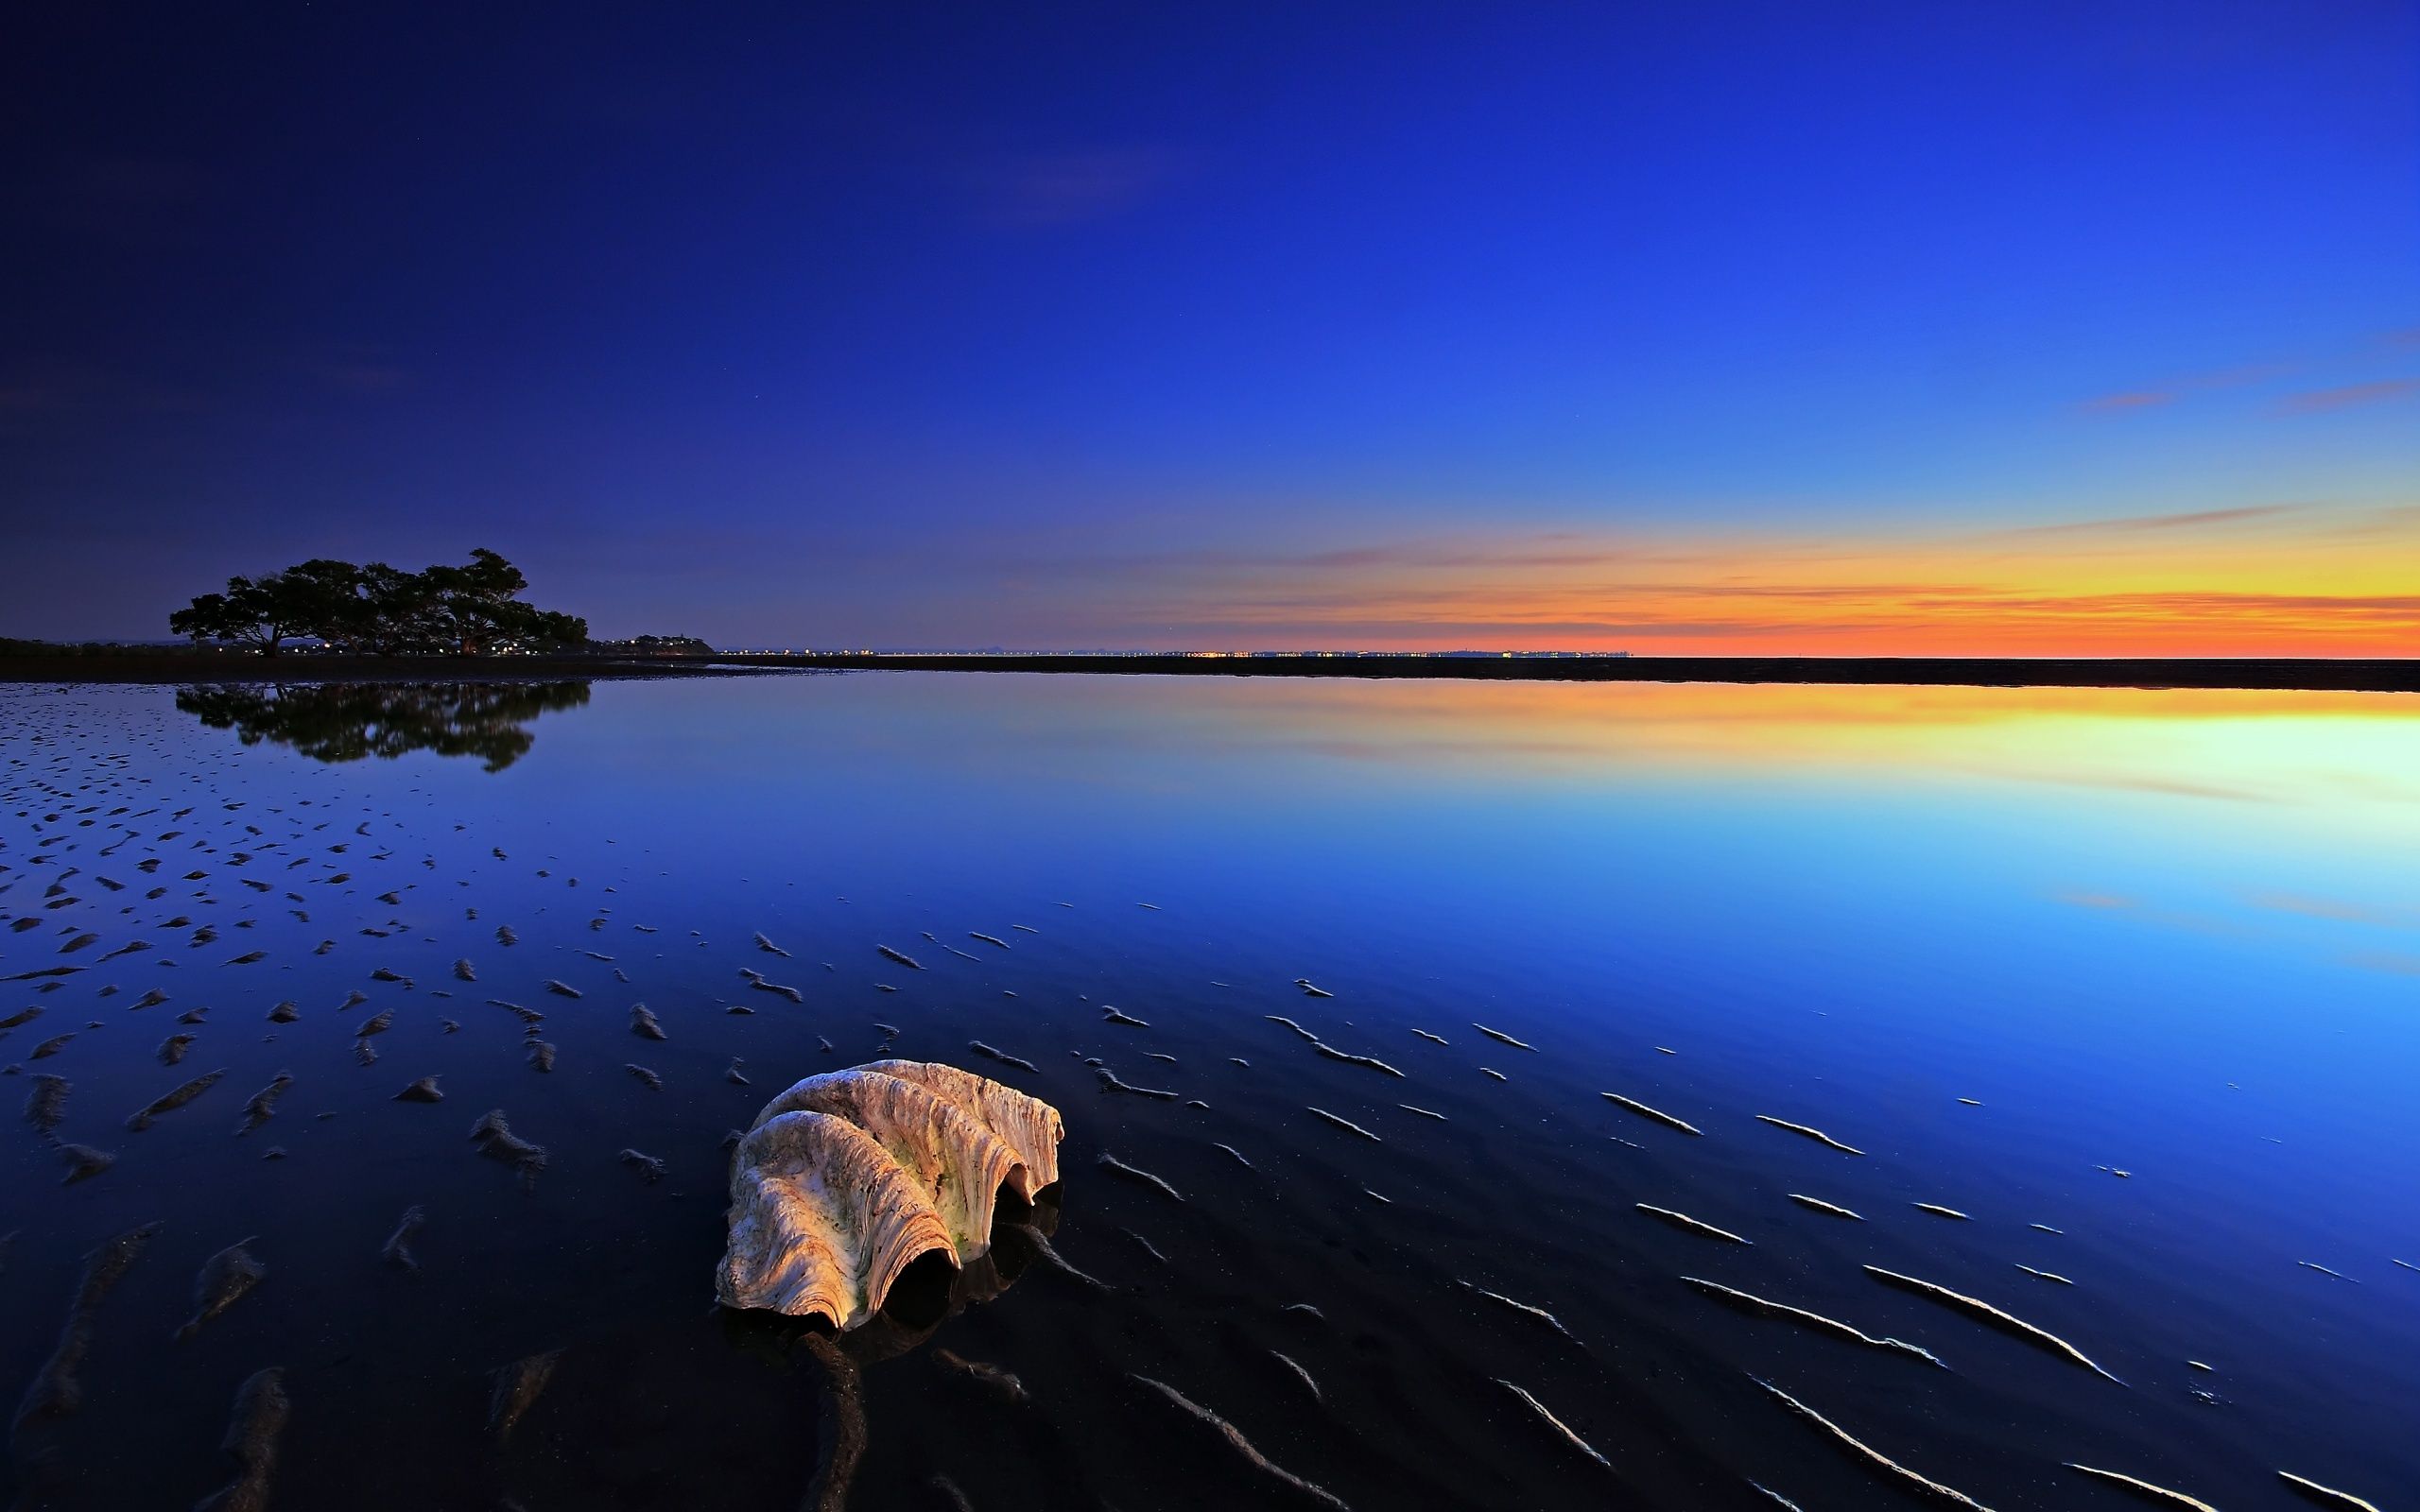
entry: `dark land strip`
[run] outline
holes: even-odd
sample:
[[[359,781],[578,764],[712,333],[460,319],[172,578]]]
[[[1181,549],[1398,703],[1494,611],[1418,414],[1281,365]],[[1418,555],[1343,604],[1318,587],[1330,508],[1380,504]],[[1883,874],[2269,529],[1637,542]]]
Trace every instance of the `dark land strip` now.
[[[798,667],[742,666],[721,658],[622,658],[565,655],[382,657],[324,655],[288,651],[272,658],[255,654],[168,651],[158,653],[118,653],[0,657],[0,682],[147,683],[252,683],[482,682],[613,679],[693,676],[749,676],[769,670],[797,671]]]
[[[1216,656],[1049,654],[1024,655],[807,653],[727,656],[724,664],[882,669],[1150,675],[1510,679],[1513,680],[2230,689],[2420,693],[2420,659],[2046,659],[1739,657],[1463,657],[1362,655]]]
[[[1453,657],[1385,654],[1229,656],[1167,654],[735,653],[706,658],[513,657],[354,657],[288,652],[274,658],[233,653],[160,652],[0,658],[0,681],[148,682],[469,681],[737,675],[752,671],[831,669],[1121,675],[1935,686],[2420,692],[2420,659],[1793,658],[1784,657]]]

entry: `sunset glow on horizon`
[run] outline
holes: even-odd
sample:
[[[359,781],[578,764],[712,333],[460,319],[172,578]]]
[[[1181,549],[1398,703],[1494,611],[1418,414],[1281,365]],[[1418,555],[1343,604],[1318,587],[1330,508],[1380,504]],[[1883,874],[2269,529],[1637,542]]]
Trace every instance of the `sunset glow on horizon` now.
[[[1150,598],[1106,606],[1111,615],[1167,620],[1152,644],[1168,648],[1629,651],[1637,654],[2088,657],[2410,656],[2420,636],[2420,504],[2361,510],[2290,506],[2030,525],[1979,533],[1793,537],[1776,534],[1598,536],[1571,530],[1504,539],[1439,539],[1318,551],[1287,558],[1193,553],[1060,570],[1147,585]]]

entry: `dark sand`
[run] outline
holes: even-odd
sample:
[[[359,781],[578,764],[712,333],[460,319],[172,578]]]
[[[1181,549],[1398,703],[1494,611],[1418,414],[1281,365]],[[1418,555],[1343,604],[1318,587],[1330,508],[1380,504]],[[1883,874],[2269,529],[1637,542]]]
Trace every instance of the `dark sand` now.
[[[1121,1508],[1350,1506],[1723,1508],[1896,1505],[1922,1476],[2004,1512],[2127,1504],[2060,1466],[2102,1464],[2243,1507],[2293,1472],[2375,1493],[2407,1483],[2376,1355],[2399,1359],[2400,1295],[2276,1265],[2220,1291],[2149,1238],[2171,1206],[2195,1250],[2244,1260],[2238,1213],[2147,1117],[2123,1125],[2123,1182],[2064,1154],[2055,1184],[2022,1177],[2030,1148],[2079,1117],[2059,1078],[1951,1060],[2011,1131],[1966,1119],[1941,1066],[1854,1049],[1832,1076],[1760,1057],[1759,1036],[1802,1021],[1789,1055],[1856,1033],[1857,996],[1793,973],[1765,1017],[1715,996],[1660,1010],[1654,971],[1595,972],[1575,928],[1539,928],[1517,958],[1452,932],[1405,947],[1366,904],[1327,934],[1262,939],[1209,923],[1233,885],[1081,893],[987,866],[959,774],[909,786],[875,816],[882,847],[833,853],[846,804],[876,802],[888,747],[842,782],[800,777],[814,742],[741,742],[782,779],[755,794],[710,769],[605,766],[691,696],[734,714],[780,695],[820,705],[900,684],[962,700],[943,680],[618,688],[646,716],[585,712],[617,742],[545,738],[544,764],[303,760],[352,742],[261,743],[198,722],[163,690],[15,690],[0,709],[0,919],[33,925],[0,936],[1,1009],[25,1014],[0,1062],[74,1032],[12,1091],[28,1106],[0,1181],[13,1238],[0,1297],[0,1374],[40,1407],[48,1379],[78,1383],[78,1410],[37,1412],[11,1438],[7,1477],[26,1506],[189,1505],[242,1469],[287,1507],[796,1507],[827,1458],[855,1462],[857,1507],[924,1505],[936,1476],[981,1508]],[[733,1129],[795,1077],[892,1054],[994,1073],[1064,1111],[1063,1182],[1047,1225],[996,1230],[1001,1292],[939,1322],[856,1335],[838,1366],[784,1322],[712,1309]],[[240,1245],[267,1272],[182,1345],[170,1334],[211,1301],[213,1259]],[[2391,1273],[2375,1252],[2312,1220],[2292,1238],[2374,1281]],[[2244,1098],[2221,1128],[2231,1182],[2278,1110]],[[61,1185],[57,1142],[86,1139],[119,1157],[89,1179]],[[152,1235],[102,1296],[84,1257],[136,1232]],[[628,1062],[638,1001],[666,1032],[643,1080]],[[789,822],[804,841],[742,861],[735,831]],[[1770,1108],[1852,1140],[1862,1159],[1756,1121]],[[605,771],[621,814],[581,825],[580,775]],[[762,937],[793,952],[781,993],[753,991]],[[1702,1131],[1696,1140],[1604,1102],[1611,1084]],[[1267,887],[1295,858],[1227,873],[1205,846],[1187,864]],[[1997,1315],[1878,1280],[1874,1267],[1949,1287]],[[194,1028],[185,1066],[158,1064],[164,1020]],[[1918,1193],[1954,1199],[1974,1221],[1946,1224],[1903,1205]],[[227,1067],[137,1135],[122,1120]],[[2093,1378],[2033,1332],[2071,1341],[2127,1383]],[[1851,1225],[1790,1200],[1813,1190],[1875,1216]],[[969,956],[940,944],[979,930],[1016,948]],[[395,1099],[418,1076],[442,1077],[443,1106]],[[1032,845],[1064,849],[1101,825],[1051,826]],[[1018,1395],[973,1383],[966,1361],[1017,1378]],[[2078,1278],[2064,1289],[2018,1274],[2024,1259]],[[2338,1389],[2294,1349],[2317,1333]],[[1119,1074],[1170,1096],[1103,1095]],[[1650,1220],[1641,1204],[1753,1242]]]

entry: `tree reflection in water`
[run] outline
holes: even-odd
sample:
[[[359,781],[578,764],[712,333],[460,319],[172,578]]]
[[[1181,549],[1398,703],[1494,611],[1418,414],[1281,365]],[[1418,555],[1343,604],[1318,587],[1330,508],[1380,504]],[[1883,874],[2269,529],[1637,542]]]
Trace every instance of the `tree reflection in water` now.
[[[527,752],[535,739],[527,726],[542,713],[583,706],[590,698],[590,682],[584,679],[540,682],[295,684],[195,687],[179,691],[176,704],[210,728],[233,730],[246,746],[270,741],[324,763],[351,762],[372,756],[389,760],[414,750],[481,758],[488,772],[500,771]]]

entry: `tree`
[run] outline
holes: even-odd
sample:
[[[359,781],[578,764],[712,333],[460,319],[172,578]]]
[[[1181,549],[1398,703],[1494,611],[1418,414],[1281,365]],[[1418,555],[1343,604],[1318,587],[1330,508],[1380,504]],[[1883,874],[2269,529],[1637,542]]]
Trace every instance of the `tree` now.
[[[582,617],[558,611],[532,610],[527,624],[522,628],[519,638],[525,650],[579,650],[586,647],[589,636],[588,622]]]
[[[341,652],[376,655],[478,655],[497,652],[582,648],[588,636],[585,619],[537,608],[514,596],[527,586],[526,576],[501,555],[481,547],[463,565],[437,565],[414,574],[379,561],[360,566],[334,558],[314,558],[260,579],[232,578],[225,593],[201,595],[169,617],[171,631],[196,639],[250,645],[273,656],[284,640],[310,636]]]
[[[694,636],[642,634],[629,641],[614,643],[616,648],[625,647],[641,656],[663,657],[709,656],[713,651],[712,646],[701,638]]]
[[[473,551],[471,561],[463,566],[432,566],[420,575],[428,599],[428,616],[434,629],[456,654],[478,654],[528,625],[540,611],[512,598],[528,585],[523,574],[496,552],[482,548]]]
[[[360,568],[361,588],[360,623],[360,648],[372,653],[389,655],[427,654],[437,649],[438,633],[433,623],[432,593],[424,574],[409,574],[380,561]]]
[[[168,622],[171,633],[189,637],[198,644],[208,640],[233,640],[236,633],[233,613],[227,595],[222,593],[206,593],[196,596],[187,608],[171,613]]]
[[[333,648],[357,652],[374,633],[376,614],[368,595],[365,569],[340,559],[315,558],[287,569],[283,576],[292,583],[297,605],[306,612],[311,632]]]
[[[170,632],[190,637],[198,643],[207,640],[251,646],[266,656],[277,655],[284,641],[315,633],[315,593],[309,584],[285,572],[258,578],[230,577],[225,593],[199,595],[187,609],[170,614]]]

